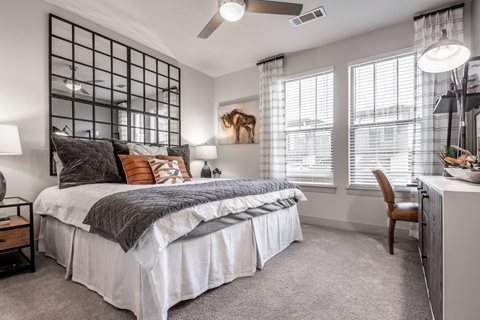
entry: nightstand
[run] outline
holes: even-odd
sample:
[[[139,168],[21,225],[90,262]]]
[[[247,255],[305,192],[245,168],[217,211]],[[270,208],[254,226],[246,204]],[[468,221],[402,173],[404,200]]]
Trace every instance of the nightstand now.
[[[0,204],[1,213],[12,208],[16,208],[16,214],[10,216],[10,224],[0,226],[0,276],[13,271],[26,270],[35,271],[34,241],[33,236],[33,203],[20,197],[7,197]],[[30,250],[30,257],[27,256],[23,250]],[[28,216],[21,212],[28,208]]]

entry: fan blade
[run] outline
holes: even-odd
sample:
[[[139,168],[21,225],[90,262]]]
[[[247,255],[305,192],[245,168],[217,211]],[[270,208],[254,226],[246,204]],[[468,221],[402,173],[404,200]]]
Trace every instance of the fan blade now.
[[[303,9],[303,4],[282,2],[272,1],[252,0],[248,0],[247,7],[246,11],[250,12],[272,14],[276,14],[285,15],[296,16],[300,15]]]
[[[86,89],[82,88],[81,87],[80,92],[86,95],[90,95],[90,94]]]
[[[223,21],[223,19],[221,16],[219,11],[217,11],[217,12],[204,28],[198,35],[197,37],[203,39],[205,39],[209,37],[220,25]]]

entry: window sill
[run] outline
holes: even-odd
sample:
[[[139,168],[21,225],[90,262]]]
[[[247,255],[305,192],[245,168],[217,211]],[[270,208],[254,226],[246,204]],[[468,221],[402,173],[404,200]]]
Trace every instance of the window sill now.
[[[319,193],[336,194],[337,187],[334,185],[323,184],[307,183],[295,183],[297,184],[301,187],[302,191],[308,192]]]
[[[383,197],[380,188],[376,187],[362,186],[347,186],[346,191],[347,195],[355,195],[366,196],[379,197]],[[394,189],[395,193],[401,198],[411,197],[412,193],[416,194],[415,188],[413,187],[401,186],[403,187],[395,187]]]

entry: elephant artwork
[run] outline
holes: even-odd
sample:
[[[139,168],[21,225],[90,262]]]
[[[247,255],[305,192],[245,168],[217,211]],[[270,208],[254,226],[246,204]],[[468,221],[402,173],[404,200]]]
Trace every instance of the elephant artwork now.
[[[221,106],[219,109],[219,144],[251,144],[258,143],[258,138],[257,133],[259,132],[258,101],[255,100],[246,102],[233,104],[225,106]]]

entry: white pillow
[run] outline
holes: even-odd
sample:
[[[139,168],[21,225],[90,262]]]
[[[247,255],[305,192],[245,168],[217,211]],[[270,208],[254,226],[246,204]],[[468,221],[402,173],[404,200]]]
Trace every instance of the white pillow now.
[[[168,152],[167,147],[163,146],[152,146],[140,144],[131,143],[127,143],[130,155],[147,155],[151,156],[162,155],[168,155]]]
[[[183,177],[178,165],[178,161],[174,160],[162,160],[155,158],[149,160],[149,163],[156,182],[156,184],[176,184],[183,183],[184,181]]]
[[[60,159],[57,153],[58,152],[54,152],[53,154],[53,158],[55,162],[56,170],[58,181],[60,184],[60,174],[63,169],[63,164]]]

